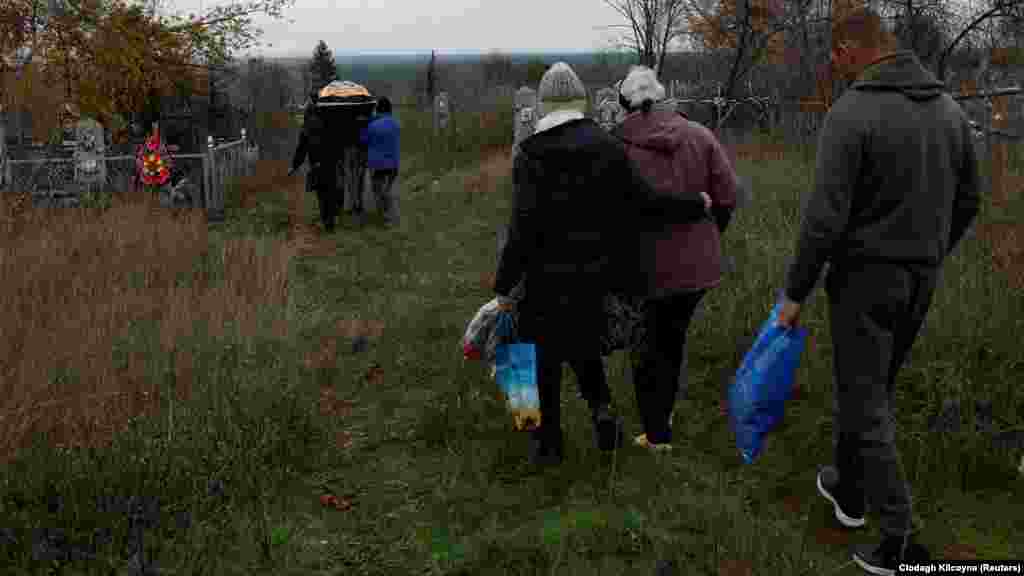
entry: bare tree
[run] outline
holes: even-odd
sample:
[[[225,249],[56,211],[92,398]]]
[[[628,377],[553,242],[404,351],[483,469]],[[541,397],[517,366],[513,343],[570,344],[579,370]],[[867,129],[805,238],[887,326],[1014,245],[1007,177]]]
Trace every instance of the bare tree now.
[[[1024,22],[1024,0],[985,0],[981,2],[959,3],[954,4],[947,0],[948,8],[945,13],[949,18],[946,24],[949,37],[951,38],[937,56],[936,73],[939,78],[944,78],[950,57],[962,44],[970,41],[973,36],[976,43],[987,33],[991,36],[993,27],[1000,23]]]
[[[627,23],[607,26],[607,28],[621,31],[617,46],[636,52],[641,64],[654,69],[660,76],[668,48],[684,35],[686,22],[686,0],[604,0],[606,4],[616,11]]]

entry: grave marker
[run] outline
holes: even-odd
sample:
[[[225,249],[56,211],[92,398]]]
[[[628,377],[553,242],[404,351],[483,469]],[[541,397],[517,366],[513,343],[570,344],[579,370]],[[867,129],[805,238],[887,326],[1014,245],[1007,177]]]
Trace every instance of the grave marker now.
[[[614,87],[607,87],[598,91],[596,97],[597,105],[596,109],[597,117],[597,122],[606,130],[611,131],[625,118],[626,113],[618,101],[618,90]]]
[[[93,187],[100,186],[106,181],[106,145],[103,126],[93,118],[83,117],[74,126],[75,148],[73,155],[74,163],[74,180],[76,184],[87,189]]]
[[[514,97],[514,105],[516,112],[524,108],[535,108],[537,96],[536,91],[524,85],[523,87],[519,88]]]
[[[520,143],[531,135],[532,135],[537,122],[536,111],[537,96],[535,90],[524,86],[519,89],[516,94],[514,100],[514,137],[513,156],[518,151]]]

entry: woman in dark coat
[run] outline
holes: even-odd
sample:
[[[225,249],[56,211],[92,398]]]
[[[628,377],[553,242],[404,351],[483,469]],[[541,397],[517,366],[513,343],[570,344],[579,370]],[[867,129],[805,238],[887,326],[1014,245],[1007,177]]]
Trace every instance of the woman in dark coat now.
[[[533,433],[533,459],[541,464],[562,462],[565,441],[560,422],[560,387],[562,362],[570,363],[590,407],[599,447],[608,451],[621,443],[621,427],[611,408],[611,399],[601,359],[601,335],[605,327],[602,300],[608,291],[644,290],[651,263],[635,257],[639,254],[653,253],[653,249],[636,251],[634,245],[652,231],[667,228],[667,221],[686,221],[703,217],[706,210],[700,196],[660,198],[635,170],[621,146],[592,120],[584,118],[586,91],[576,74],[565,63],[556,63],[544,75],[537,90],[541,117],[533,134],[522,142],[514,163],[514,199],[507,243],[500,257],[494,288],[505,310],[514,305],[509,293],[523,279],[525,296],[518,306],[520,339],[536,344],[541,424]]]
[[[317,194],[322,224],[325,231],[331,234],[334,230],[338,200],[338,191],[336,174],[337,162],[323,118],[317,111],[318,93],[314,91],[310,95],[310,100],[304,112],[303,125],[288,175],[293,175],[308,158],[310,169],[307,179],[307,190],[311,189]]]

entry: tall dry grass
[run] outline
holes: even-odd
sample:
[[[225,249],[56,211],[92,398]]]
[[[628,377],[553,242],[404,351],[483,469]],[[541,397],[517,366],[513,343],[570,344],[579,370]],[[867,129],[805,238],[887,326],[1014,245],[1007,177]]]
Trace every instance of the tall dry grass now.
[[[228,238],[212,250],[205,215],[199,210],[173,212],[160,208],[150,197],[119,203],[107,211],[77,209],[24,211],[13,197],[0,197],[3,204],[3,244],[0,248],[0,315],[4,320],[0,327],[0,453],[10,456],[33,434],[42,433],[60,445],[104,443],[121,424],[152,409],[158,392],[154,364],[160,352],[172,356],[175,394],[188,399],[194,378],[191,351],[181,344],[196,335],[215,338],[270,333],[279,338],[287,338],[288,263],[294,251],[290,245],[270,245],[251,238]],[[145,346],[135,327],[149,327],[150,346]],[[117,352],[121,347],[130,350],[120,357]]]

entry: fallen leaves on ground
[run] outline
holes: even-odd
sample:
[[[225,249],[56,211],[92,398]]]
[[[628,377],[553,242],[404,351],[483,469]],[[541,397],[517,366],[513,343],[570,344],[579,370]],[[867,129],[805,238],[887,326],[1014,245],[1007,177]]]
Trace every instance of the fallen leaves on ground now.
[[[719,576],[753,576],[753,565],[750,561],[742,560],[723,560],[719,566]]]
[[[288,236],[288,241],[296,251],[297,255],[304,257],[320,257],[332,255],[336,248],[330,238],[322,235],[316,227],[307,223],[296,223],[291,226]]]
[[[373,340],[381,338],[385,329],[385,323],[379,320],[359,319],[342,319],[337,322],[336,327],[340,334],[349,339],[354,339],[360,337],[364,337]]]
[[[977,550],[972,546],[964,544],[951,544],[944,549],[940,557],[945,560],[974,560],[978,558]]]
[[[796,515],[800,515],[803,509],[804,503],[800,497],[796,494],[792,494],[782,498],[782,503],[785,510],[790,513]]]
[[[849,531],[831,527],[820,527],[815,532],[815,539],[818,544],[824,546],[847,546],[851,544],[851,535]]]
[[[342,449],[347,449],[352,447],[354,443],[354,439],[352,434],[350,432],[342,430],[337,433],[335,443],[335,447]]]
[[[352,410],[355,406],[355,402],[347,400],[338,399],[333,388],[329,387],[322,387],[320,392],[319,405],[321,415],[326,416],[331,416],[346,417],[350,415]]]
[[[378,386],[382,384],[384,379],[384,371],[378,364],[374,364],[367,370],[366,377],[366,381],[369,385]]]
[[[337,338],[323,337],[321,340],[319,349],[308,352],[304,361],[305,366],[310,369],[325,368],[332,368],[336,367],[338,345]]]
[[[344,496],[340,497],[330,494],[325,494],[320,497],[320,502],[322,506],[335,509],[341,511],[346,511],[351,510],[354,505],[354,501],[350,498]]]

